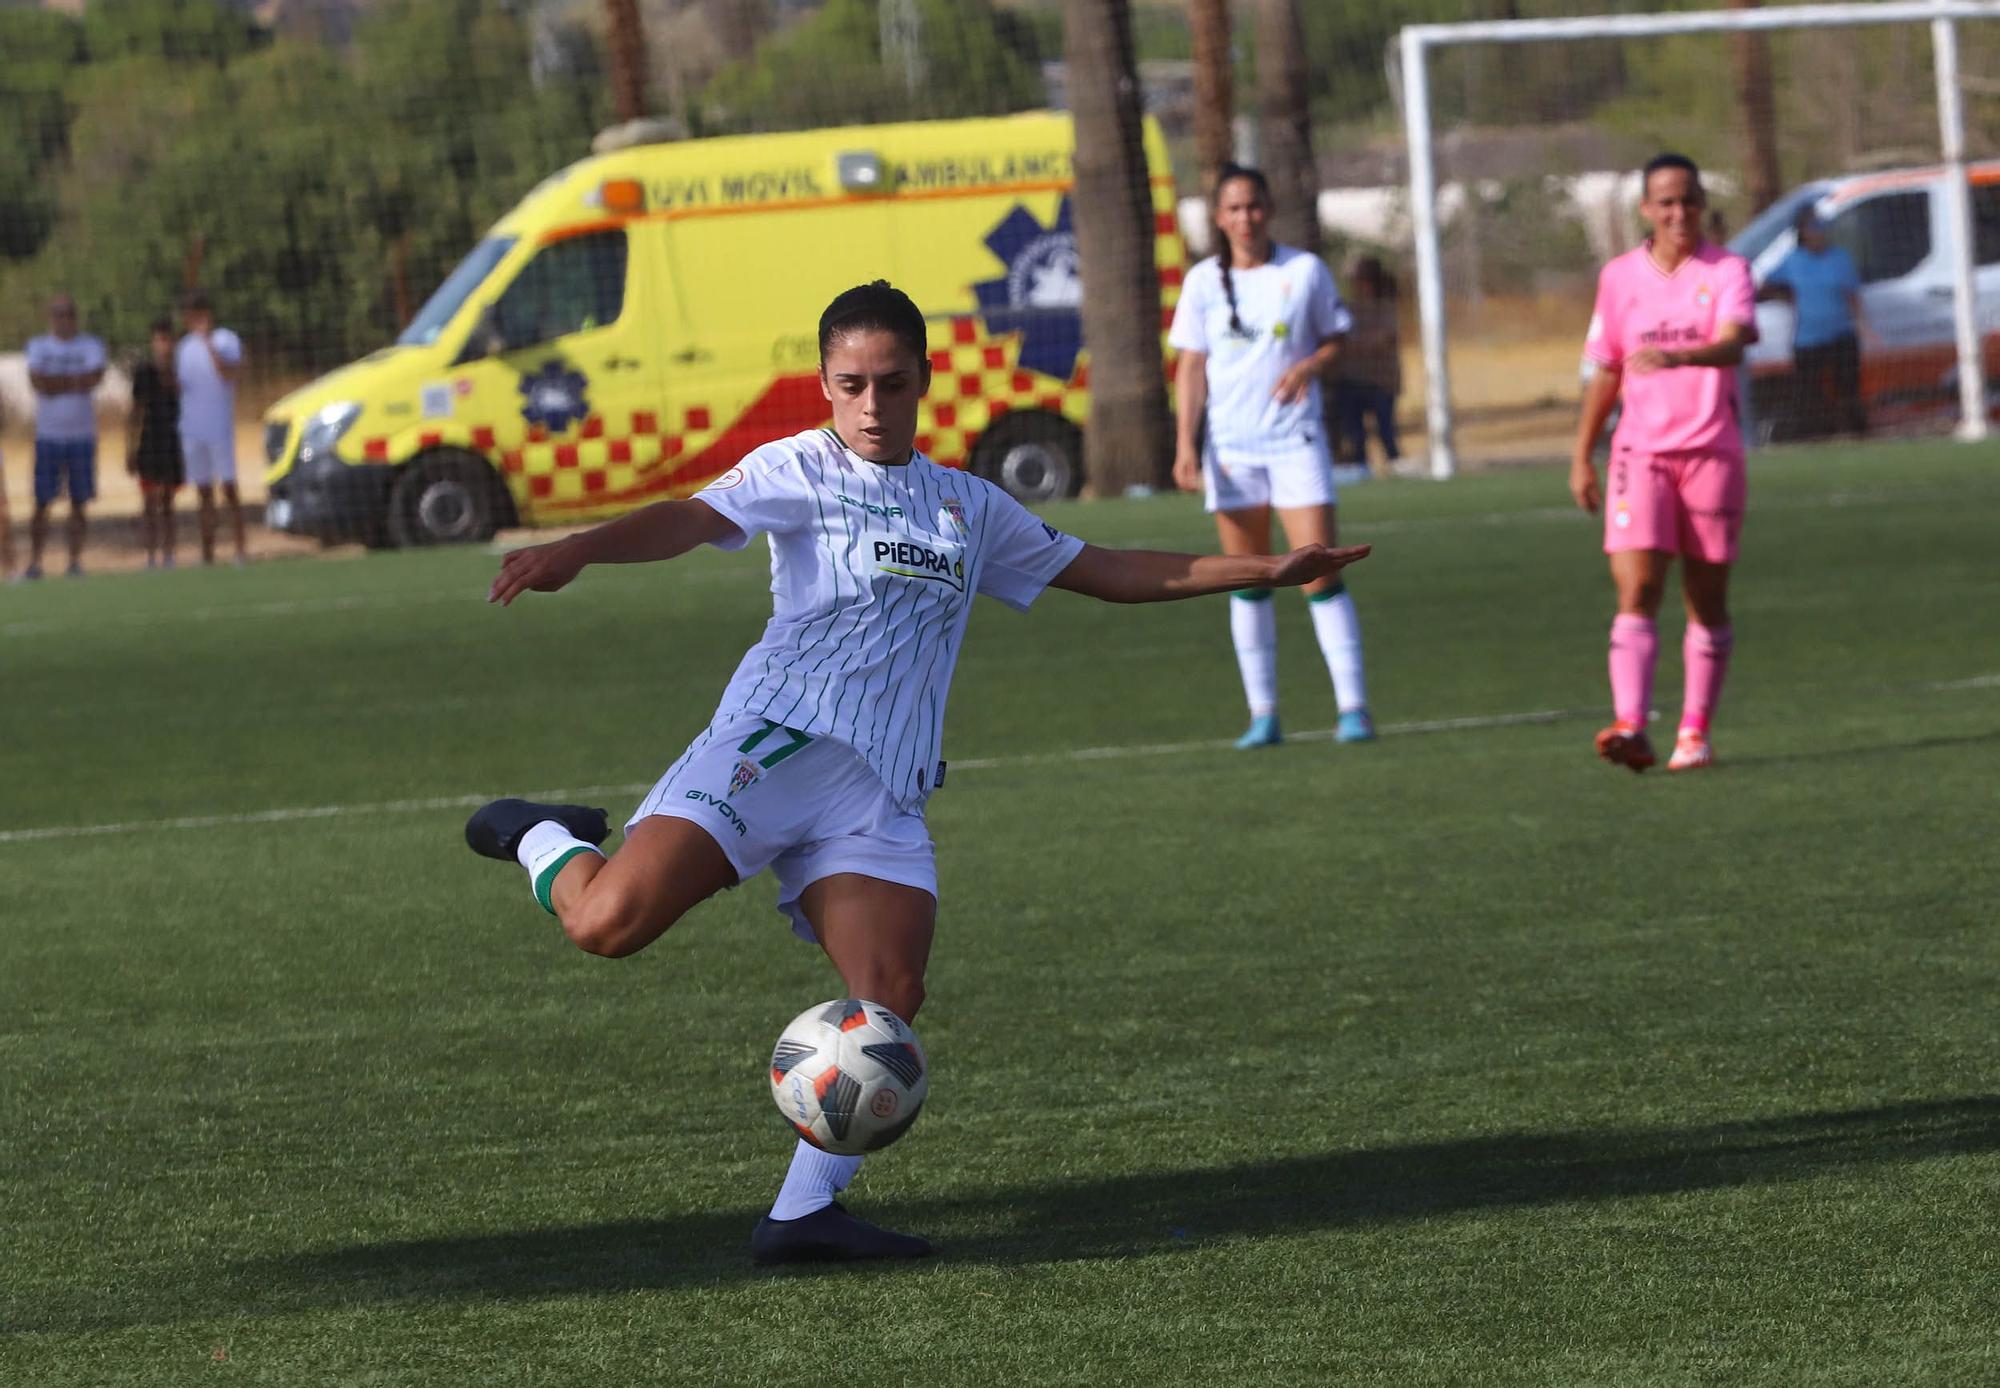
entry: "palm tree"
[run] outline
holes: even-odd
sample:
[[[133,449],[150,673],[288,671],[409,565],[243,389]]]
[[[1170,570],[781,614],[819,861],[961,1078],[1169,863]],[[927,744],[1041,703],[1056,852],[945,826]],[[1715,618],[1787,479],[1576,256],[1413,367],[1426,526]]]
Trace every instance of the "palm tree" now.
[[[647,61],[645,35],[636,0],[606,0],[607,43],[614,111],[619,122],[634,121],[647,114],[646,87]]]
[[[1782,191],[1776,150],[1775,107],[1769,46],[1765,34],[1753,31],[1741,31],[1730,35],[1738,106],[1744,128],[1747,187],[1753,215],[1776,201]],[[1730,9],[1755,9],[1761,0],[1730,0]]]
[[[1256,0],[1256,48],[1260,117],[1260,161],[1272,188],[1276,209],[1270,226],[1275,240],[1317,253],[1320,240],[1316,207],[1318,182],[1311,146],[1311,128],[1303,34],[1296,0]]]
[[[1203,192],[1212,188],[1221,167],[1232,159],[1233,85],[1229,0],[1189,0],[1189,20],[1194,54],[1194,127],[1196,150]]]
[[[1172,441],[1160,336],[1160,290],[1154,255],[1154,214],[1142,133],[1140,99],[1128,0],[1073,0],[1065,6],[1064,25],[1069,101],[1075,125],[1074,222],[1084,294],[1081,311],[1084,340],[1090,352],[1091,408],[1086,440],[1086,489],[1093,496],[1119,495],[1133,485],[1159,486],[1171,465]]]

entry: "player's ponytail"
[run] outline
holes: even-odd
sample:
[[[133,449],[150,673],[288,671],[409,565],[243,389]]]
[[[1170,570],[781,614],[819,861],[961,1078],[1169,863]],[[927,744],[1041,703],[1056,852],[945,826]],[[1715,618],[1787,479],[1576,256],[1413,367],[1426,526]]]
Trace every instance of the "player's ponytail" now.
[[[1251,184],[1259,198],[1268,209],[1273,203],[1268,181],[1259,169],[1228,162],[1220,169],[1210,199],[1211,213],[1220,200],[1224,189],[1231,181],[1244,180]],[[1233,253],[1225,238],[1218,259],[1223,290],[1229,306],[1231,332],[1239,337],[1247,335],[1239,316],[1232,274]]]

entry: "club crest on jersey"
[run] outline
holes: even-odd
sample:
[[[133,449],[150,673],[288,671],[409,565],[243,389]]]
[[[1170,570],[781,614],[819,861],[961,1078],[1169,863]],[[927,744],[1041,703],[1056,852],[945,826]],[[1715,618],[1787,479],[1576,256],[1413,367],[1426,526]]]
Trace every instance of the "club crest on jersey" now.
[[[1695,289],[1695,302],[1698,306],[1706,307],[1712,303],[1714,295],[1710,285],[1702,284]]]
[[[757,781],[760,775],[759,767],[747,760],[739,760],[731,779],[728,794],[732,796],[739,794]]]
[[[941,525],[947,525],[962,533],[966,530],[966,521],[962,503],[954,499],[946,499],[939,508],[939,517]]]

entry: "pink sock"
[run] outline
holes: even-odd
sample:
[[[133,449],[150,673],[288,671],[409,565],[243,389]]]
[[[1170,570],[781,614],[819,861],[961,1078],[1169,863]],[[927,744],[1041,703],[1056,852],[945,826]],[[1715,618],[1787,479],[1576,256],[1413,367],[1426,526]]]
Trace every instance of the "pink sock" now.
[[[1690,620],[1686,626],[1683,645],[1685,684],[1681,729],[1707,733],[1711,715],[1723,684],[1733,643],[1732,626],[1704,627]]]
[[[1621,614],[1615,617],[1611,627],[1609,651],[1609,669],[1615,717],[1619,723],[1644,729],[1651,705],[1652,687],[1658,647],[1656,623],[1653,619],[1631,614]]]

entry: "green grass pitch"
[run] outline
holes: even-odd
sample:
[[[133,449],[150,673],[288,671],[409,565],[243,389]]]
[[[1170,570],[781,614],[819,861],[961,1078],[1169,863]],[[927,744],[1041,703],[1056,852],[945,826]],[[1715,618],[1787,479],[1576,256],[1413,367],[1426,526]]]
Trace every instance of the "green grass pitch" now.
[[[608,963],[567,947],[514,872],[465,851],[462,818],[484,796],[597,787],[620,818],[697,728],[769,608],[762,552],[591,572],[569,593],[487,608],[491,554],[447,551],[0,590],[0,1192],[0,1384],[1089,1384],[1176,1381],[1398,1385],[1965,1384],[2000,1382],[2000,1088],[1994,1081],[2000,909],[2000,465],[1992,448],[1899,445],[1758,459],[1713,774],[1636,777],[1594,761],[1611,596],[1594,532],[1549,470],[1351,489],[1344,531],[1378,549],[1351,577],[1367,635],[1379,744],[1228,751],[1244,718],[1220,600],[1123,610],[1052,592],[1026,617],[982,603],[954,689],[948,786],[932,803],[944,898],[923,1033],[934,1063],[931,1110],[849,1193],[858,1213],[934,1237],[943,1253],[923,1266],[759,1274],[745,1247],[790,1152],[760,1070],[782,1022],[840,988],[818,953],[790,939],[763,880],[708,905],[639,957]],[[1105,544],[1212,548],[1212,529],[1191,500],[1057,507],[1051,519]],[[1324,732],[1334,711],[1302,601],[1279,597],[1286,724]],[[1661,737],[1679,709],[1679,612],[1662,621]]]

